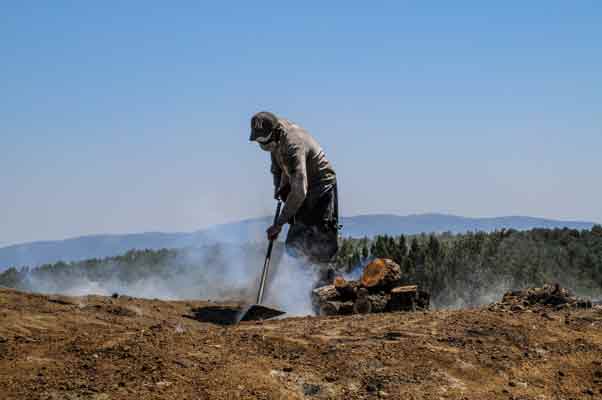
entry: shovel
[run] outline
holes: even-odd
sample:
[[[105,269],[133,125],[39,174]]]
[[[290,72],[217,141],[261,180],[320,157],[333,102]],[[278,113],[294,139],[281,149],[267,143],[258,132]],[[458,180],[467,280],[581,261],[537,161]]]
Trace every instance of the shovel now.
[[[233,307],[226,305],[213,305],[192,309],[192,315],[184,315],[185,317],[204,322],[208,322],[221,325],[235,325],[242,321],[253,321],[270,319],[280,315],[285,314],[285,312],[262,305],[263,296],[266,283],[273,246],[273,240],[270,240],[261,278],[256,304],[248,306],[242,309],[239,307]],[[279,217],[282,203],[279,199],[274,220],[274,225]]]
[[[245,321],[266,320],[286,313],[285,312],[277,309],[272,308],[262,305],[264,291],[268,274],[274,240],[270,240],[264,264],[259,287],[256,304],[251,305],[242,311],[238,320],[238,322]],[[276,213],[274,219],[274,224],[276,224],[281,210],[282,202],[280,199],[277,205]]]

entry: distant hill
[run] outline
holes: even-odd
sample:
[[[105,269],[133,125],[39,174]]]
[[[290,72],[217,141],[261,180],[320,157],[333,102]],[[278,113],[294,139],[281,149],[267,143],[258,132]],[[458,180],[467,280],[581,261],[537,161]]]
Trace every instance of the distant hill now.
[[[364,236],[374,236],[378,234],[387,234],[391,235],[429,233],[433,232],[438,233],[444,232],[461,233],[472,231],[482,231],[489,232],[503,228],[521,230],[527,230],[535,228],[561,228],[565,227],[579,230],[590,229],[595,223],[578,221],[563,221],[521,216],[515,216],[484,218],[472,218],[443,214],[422,214],[403,216],[388,214],[376,215],[353,216],[343,220],[345,236],[359,237]]]
[[[264,217],[215,226],[208,229],[190,233],[163,233],[157,232],[134,234],[110,235],[95,235],[56,241],[43,241],[0,247],[0,272],[11,266],[32,266],[59,261],[75,261],[93,258],[107,257],[121,254],[131,249],[149,249],[195,247],[221,242],[232,243],[240,243],[264,240],[264,232],[270,221],[271,217]],[[347,217],[342,219],[343,228],[342,235],[349,237],[370,237],[380,234],[392,235],[443,232],[461,233],[471,231],[491,231],[503,228],[511,228],[519,230],[526,230],[534,228],[553,228],[590,229],[595,223],[574,221],[561,221],[519,216],[490,218],[468,218],[459,216],[439,214],[425,214],[402,216],[386,214]]]

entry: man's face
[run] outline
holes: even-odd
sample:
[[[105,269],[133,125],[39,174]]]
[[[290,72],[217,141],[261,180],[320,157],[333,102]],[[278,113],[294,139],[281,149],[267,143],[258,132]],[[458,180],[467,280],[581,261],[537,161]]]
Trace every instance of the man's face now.
[[[259,143],[260,148],[265,151],[270,152],[274,151],[276,148],[276,142],[274,141],[272,141],[268,143]]]
[[[269,133],[269,134],[257,137],[256,141],[257,141],[261,149],[268,152],[272,152],[276,147],[276,142],[274,139],[274,135],[273,131]]]

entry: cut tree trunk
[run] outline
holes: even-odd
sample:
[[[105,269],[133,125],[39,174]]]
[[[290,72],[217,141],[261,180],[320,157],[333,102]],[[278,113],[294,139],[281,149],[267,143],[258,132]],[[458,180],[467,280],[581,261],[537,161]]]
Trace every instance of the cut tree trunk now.
[[[314,311],[319,314],[322,305],[328,302],[333,301],[337,301],[339,296],[337,291],[333,285],[326,285],[312,290],[312,303]]]
[[[370,300],[366,297],[361,297],[356,300],[354,304],[353,311],[356,314],[367,314],[372,312],[372,308]]]
[[[356,281],[348,281],[341,277],[336,277],[334,281],[334,286],[336,290],[339,295],[341,301],[355,301],[358,296],[357,291],[359,287],[359,283]]]
[[[345,302],[339,301],[329,301],[320,305],[319,315],[349,315],[353,313],[354,309],[354,303],[350,301]]]
[[[362,286],[372,291],[379,290],[387,291],[393,287],[398,286],[401,276],[401,270],[398,264],[389,259],[384,259],[378,258],[373,261],[365,268],[362,276],[360,282]]]
[[[373,313],[378,312],[384,312],[386,309],[390,299],[390,295],[386,294],[380,294],[378,295],[374,294],[367,296],[371,303],[372,307],[372,311]]]
[[[312,297],[317,300],[321,302],[325,302],[335,300],[338,298],[338,293],[333,285],[327,285],[312,290]]]
[[[425,310],[426,310],[430,309],[430,293],[425,291],[419,290],[418,291],[418,297],[417,306]]]
[[[390,296],[386,294],[372,294],[365,296],[361,296],[355,301],[353,309],[354,313],[362,314],[383,312],[386,311],[387,305],[389,301]]]
[[[391,299],[389,303],[389,310],[394,311],[415,311],[418,298],[418,291],[416,285],[411,285],[407,286],[403,286],[397,287],[391,290]]]

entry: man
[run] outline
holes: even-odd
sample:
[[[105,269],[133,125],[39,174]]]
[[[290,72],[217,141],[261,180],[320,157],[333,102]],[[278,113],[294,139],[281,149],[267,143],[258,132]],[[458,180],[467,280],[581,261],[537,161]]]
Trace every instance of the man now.
[[[317,141],[303,128],[285,119],[280,118],[269,112],[259,112],[252,117],[250,141],[256,141],[264,151],[271,152],[271,171],[273,178],[276,199],[282,199],[285,203],[277,222],[266,231],[269,240],[275,240],[286,223],[290,224],[286,242],[287,252],[294,256],[306,256],[312,263],[325,264],[332,260],[338,249],[338,203],[336,174]]]

